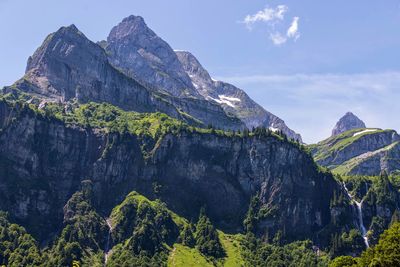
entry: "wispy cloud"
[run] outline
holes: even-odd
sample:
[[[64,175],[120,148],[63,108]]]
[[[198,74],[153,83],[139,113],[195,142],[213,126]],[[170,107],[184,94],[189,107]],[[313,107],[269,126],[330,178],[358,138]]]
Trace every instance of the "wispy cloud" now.
[[[286,121],[290,127],[302,134],[304,140],[309,143],[317,142],[329,136],[332,129],[338,119],[347,111],[351,111],[365,121],[368,127],[390,128],[400,130],[400,107],[397,103],[400,98],[400,72],[381,72],[377,73],[343,74],[308,74],[286,75],[265,75],[226,77],[217,77],[222,80],[228,81],[244,89],[257,102]]]
[[[286,33],[286,35],[284,35],[279,32],[275,32],[270,34],[270,38],[274,45],[279,46],[286,43],[289,39],[293,39],[295,41],[300,37],[299,28],[299,17],[294,17],[291,24]]]
[[[247,29],[252,30],[255,24],[259,22],[265,23],[267,26],[266,28],[270,39],[274,45],[279,46],[284,44],[290,39],[296,40],[300,37],[299,28],[299,17],[297,16],[292,18],[292,21],[288,28],[288,24],[285,20],[285,16],[289,9],[287,5],[279,5],[273,8],[267,7],[263,9],[252,15],[247,15],[241,22],[246,25]],[[285,32],[282,31],[282,27],[285,27],[286,24]]]
[[[252,29],[252,27],[255,23],[260,22],[267,22],[273,24],[274,24],[278,21],[280,21],[284,20],[284,16],[287,11],[288,11],[288,7],[285,5],[280,5],[275,8],[271,8],[267,7],[263,10],[258,11],[256,14],[252,15],[248,15],[244,18],[243,23],[249,28],[247,29]]]

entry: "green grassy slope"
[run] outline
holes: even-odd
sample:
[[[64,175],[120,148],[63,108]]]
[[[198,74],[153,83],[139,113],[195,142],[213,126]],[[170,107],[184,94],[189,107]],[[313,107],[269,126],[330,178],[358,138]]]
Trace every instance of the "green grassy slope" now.
[[[199,267],[216,266],[233,267],[237,267],[244,266],[244,259],[242,258],[241,245],[240,243],[243,236],[239,234],[237,235],[232,235],[226,234],[219,230],[219,236],[227,256],[223,259],[216,261],[212,261],[203,255],[195,248],[190,248],[181,244],[174,244],[174,245],[169,255],[168,262],[168,266],[175,267]]]

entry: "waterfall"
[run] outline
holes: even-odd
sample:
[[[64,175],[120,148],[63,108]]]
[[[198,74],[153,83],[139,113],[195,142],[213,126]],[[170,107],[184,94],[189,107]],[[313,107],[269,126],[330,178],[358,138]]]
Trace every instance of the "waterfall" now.
[[[369,243],[367,233],[367,229],[366,229],[363,221],[362,206],[363,200],[359,201],[361,202],[356,201],[350,193],[344,181],[343,184],[346,193],[352,202],[354,202],[356,206],[357,210],[357,214],[359,227],[363,237],[366,247],[369,247]],[[367,187],[368,189],[368,184]]]
[[[111,253],[110,246],[111,241],[112,227],[111,220],[112,219],[108,218],[106,219],[106,223],[109,228],[109,230],[106,243],[104,253],[105,251],[105,256],[104,267],[105,267],[109,257]]]

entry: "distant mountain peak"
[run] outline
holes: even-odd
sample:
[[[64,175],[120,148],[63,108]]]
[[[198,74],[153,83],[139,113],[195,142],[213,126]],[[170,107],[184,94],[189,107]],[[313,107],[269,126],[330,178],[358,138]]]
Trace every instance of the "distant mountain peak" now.
[[[332,131],[332,136],[335,136],[347,131],[354,129],[362,128],[366,128],[366,126],[364,122],[351,112],[347,112],[336,124],[333,130]]]
[[[143,17],[134,15],[131,15],[127,17],[122,20],[122,22],[140,22],[144,23],[144,21]]]

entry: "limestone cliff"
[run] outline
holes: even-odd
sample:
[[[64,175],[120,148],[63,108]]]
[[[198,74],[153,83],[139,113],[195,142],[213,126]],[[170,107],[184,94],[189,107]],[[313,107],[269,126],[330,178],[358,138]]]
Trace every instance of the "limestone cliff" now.
[[[210,132],[206,133],[185,130],[168,133],[157,139],[127,133],[109,132],[104,129],[72,124],[30,108],[25,104],[12,104],[2,101],[0,105],[0,163],[0,209],[9,211],[13,218],[28,228],[42,241],[60,229],[63,219],[62,208],[73,193],[77,191],[82,180],[91,179],[96,200],[95,206],[106,214],[131,191],[135,190],[147,196],[161,198],[173,210],[189,218],[197,217],[199,208],[205,205],[213,220],[222,228],[239,231],[251,197],[258,192],[263,204],[274,212],[264,218],[260,231],[273,233],[285,228],[285,235],[292,237],[314,237],[316,232],[331,223],[330,202],[334,192],[341,189],[330,174],[319,172],[311,157],[297,146],[275,135],[242,137]],[[154,191],[155,184],[158,189]]]

